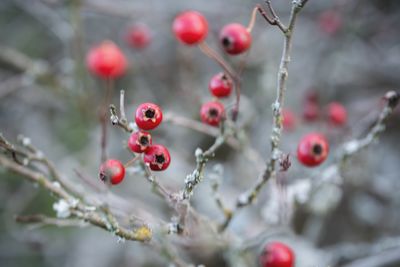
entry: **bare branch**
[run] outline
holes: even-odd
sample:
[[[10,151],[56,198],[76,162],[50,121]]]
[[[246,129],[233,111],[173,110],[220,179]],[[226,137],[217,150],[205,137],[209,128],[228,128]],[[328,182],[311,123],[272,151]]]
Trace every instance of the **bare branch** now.
[[[268,9],[272,16],[272,18],[270,18],[267,12],[261,5],[257,4],[253,10],[250,22],[247,29],[250,33],[251,32],[254,26],[255,21],[257,12],[259,12],[262,17],[271,25],[276,26],[284,33],[288,32],[287,31],[287,28],[281,23],[279,18],[273,8],[271,2],[268,0],[264,2],[266,2]]]
[[[185,186],[181,193],[182,200],[190,199],[191,196],[195,187],[200,183],[203,178],[205,166],[210,158],[214,157],[216,150],[224,144],[227,137],[226,133],[216,138],[214,143],[209,147],[209,149],[204,152],[198,147],[195,153],[196,159],[196,167],[194,171],[186,177],[185,182]]]
[[[83,222],[85,221],[75,219],[71,219],[55,218],[46,216],[42,214],[35,214],[31,215],[19,215],[15,217],[16,222],[26,224],[35,224],[44,226],[49,225],[51,225],[59,227],[84,227],[89,225],[90,224]]]
[[[270,138],[271,146],[271,154],[270,158],[267,162],[264,172],[259,177],[254,185],[249,190],[238,197],[236,204],[236,210],[251,204],[258,195],[261,189],[271,177],[276,176],[276,164],[280,157],[281,153],[279,147],[282,129],[282,111],[284,104],[284,99],[288,74],[288,68],[290,61],[290,56],[292,44],[292,35],[297,15],[305,3],[300,4],[298,1],[293,1],[289,23],[289,25],[285,33],[284,43],[283,48],[280,65],[277,76],[277,94],[276,99],[272,106],[273,112],[273,126]],[[232,216],[223,224],[227,227],[234,214],[233,212]]]
[[[63,199],[68,203],[71,214],[78,218],[88,222],[93,225],[115,233],[116,235],[128,240],[142,241],[143,242],[151,239],[151,231],[146,225],[133,230],[130,230],[119,226],[115,232],[111,227],[110,229],[110,223],[106,220],[99,213],[95,211],[97,209],[86,205],[82,200],[78,200],[65,189],[61,183],[57,182],[52,182],[49,177],[37,171],[32,170],[27,166],[21,165],[7,158],[6,156],[0,155],[0,166],[2,166],[9,171],[18,174],[27,179],[41,186],[54,195],[57,199]],[[49,162],[46,158],[45,162]],[[4,142],[0,143],[4,145]],[[8,145],[14,146],[12,145],[8,143]]]
[[[111,113],[110,119],[112,124],[120,127],[124,130],[129,133],[133,133],[133,129],[129,126],[126,116],[125,109],[124,101],[125,92],[126,91],[122,90],[120,92],[120,107],[119,112],[120,116],[118,116],[118,114],[117,110],[115,106],[111,104],[109,107],[110,115]]]
[[[390,91],[385,94],[384,98],[386,102],[386,104],[382,110],[377,121],[364,138],[349,141],[342,145],[340,152],[339,158],[342,163],[351,156],[357,153],[368,146],[376,140],[379,136],[386,128],[385,124],[388,118],[392,113],[395,108],[398,104],[400,98],[399,93],[394,91]]]

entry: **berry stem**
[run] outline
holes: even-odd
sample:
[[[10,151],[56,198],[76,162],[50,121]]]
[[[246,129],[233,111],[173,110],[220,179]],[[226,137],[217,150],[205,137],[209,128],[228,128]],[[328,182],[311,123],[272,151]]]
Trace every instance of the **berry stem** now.
[[[126,168],[130,166],[134,163],[139,159],[140,159],[140,155],[137,155],[124,164],[125,169]]]
[[[120,90],[120,120],[124,122],[127,122],[127,118],[126,118],[124,102],[125,102],[124,100],[125,92],[124,90]]]
[[[198,45],[201,51],[207,56],[216,61],[218,65],[220,65],[226,74],[230,77],[233,82],[235,89],[236,99],[234,107],[232,111],[232,120],[236,122],[239,109],[240,99],[240,76],[219,54],[215,51],[204,41]]]
[[[247,29],[247,31],[251,33],[254,27],[257,13],[258,9],[260,8],[259,5],[256,5],[253,10],[251,16]]]
[[[107,110],[108,102],[109,104],[111,98],[114,85],[113,81],[110,77],[106,82],[106,90],[103,102],[100,113],[101,133],[101,162],[104,162],[107,158],[107,150],[106,152],[107,144]]]

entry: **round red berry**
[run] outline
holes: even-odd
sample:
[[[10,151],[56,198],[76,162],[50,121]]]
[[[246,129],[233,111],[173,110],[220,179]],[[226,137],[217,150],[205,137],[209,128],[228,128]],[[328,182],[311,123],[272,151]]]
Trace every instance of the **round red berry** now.
[[[135,121],[137,125],[140,129],[147,130],[151,130],[155,128],[161,123],[163,116],[161,108],[157,105],[152,103],[142,103],[137,109],[135,115]]]
[[[102,78],[116,78],[121,76],[125,73],[127,66],[127,62],[126,58],[122,52],[117,45],[110,41],[104,41],[99,45],[91,48],[86,58],[86,63],[89,70],[94,74]]]
[[[310,133],[302,138],[298,144],[297,153],[297,157],[300,162],[304,165],[310,167],[318,166],[327,158],[329,151],[329,144],[327,140],[324,135],[317,133]]]
[[[226,53],[233,55],[241,54],[250,48],[252,41],[251,35],[247,29],[242,25],[237,23],[233,23],[225,26],[221,31],[219,35],[219,39]]]
[[[224,109],[224,105],[221,103],[217,101],[211,101],[203,104],[200,111],[201,120],[205,123],[212,126],[218,126],[220,123],[224,115],[225,110]]]
[[[170,156],[168,149],[162,145],[152,145],[145,153],[144,158],[144,162],[149,164],[150,169],[154,171],[162,171],[166,169],[167,169],[170,164],[171,159]]]
[[[314,121],[319,118],[320,113],[320,109],[318,104],[314,102],[306,102],[303,109],[303,117],[305,121]]]
[[[150,30],[146,25],[142,24],[137,24],[132,26],[131,26],[127,29],[125,38],[128,44],[134,48],[136,48],[141,49],[146,47],[150,44],[151,40],[151,35]]]
[[[328,116],[331,123],[338,126],[342,126],[342,125],[346,124],[347,120],[347,112],[345,107],[341,104],[337,102],[333,102],[328,105]]]
[[[150,134],[151,133],[140,131],[136,132],[133,132],[128,141],[128,145],[131,150],[132,151],[136,153],[142,153],[148,150],[152,144],[152,138]]]
[[[290,247],[283,243],[279,242],[272,242],[268,244],[267,244],[264,249],[261,256],[260,257],[260,262],[262,267],[293,267],[295,262],[295,257],[294,253]]]
[[[208,33],[208,25],[207,21],[204,16],[200,13],[195,11],[187,11],[179,14],[174,20],[172,29],[177,39],[183,43],[188,45],[192,45],[197,44],[204,40]]]
[[[342,19],[339,13],[333,10],[327,10],[320,14],[318,21],[321,31],[329,35],[334,35],[341,29],[342,25]]]
[[[217,97],[228,97],[231,93],[233,85],[233,83],[231,79],[224,73],[218,73],[212,77],[209,83],[209,89],[212,95],[216,96]]]
[[[124,179],[125,173],[125,168],[123,164],[118,160],[112,159],[110,159],[101,164],[99,176],[102,181],[109,184],[115,185],[120,183]]]
[[[309,103],[318,104],[319,96],[318,92],[313,89],[309,89],[311,90],[306,91],[305,96],[305,103]]]
[[[294,130],[296,123],[296,118],[294,114],[291,110],[287,109],[283,109],[282,114],[282,121],[283,129],[289,131],[290,131]]]

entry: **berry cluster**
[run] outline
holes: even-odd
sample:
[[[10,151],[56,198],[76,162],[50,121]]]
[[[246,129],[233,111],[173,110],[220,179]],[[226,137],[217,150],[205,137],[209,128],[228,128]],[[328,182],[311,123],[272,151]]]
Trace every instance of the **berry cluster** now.
[[[208,32],[208,23],[205,17],[200,13],[196,11],[185,11],[176,16],[173,23],[172,29],[177,39],[184,44],[189,45],[195,45],[201,43],[206,39]],[[249,29],[238,23],[232,23],[223,27],[219,34],[219,40],[226,53],[232,55],[238,55],[248,50],[251,46],[252,40]]]
[[[120,48],[113,42],[109,40],[105,40],[99,44],[92,47],[89,51],[86,57],[86,63],[87,67],[91,73],[103,79],[115,79],[120,77],[125,74],[128,66],[128,62],[126,57]],[[136,24],[128,27],[125,34],[125,40],[132,48],[143,49],[150,45],[152,38],[149,28],[144,24]]]
[[[128,146],[131,151],[135,153],[143,154],[143,161],[148,164],[151,170],[156,171],[162,171],[168,168],[171,161],[171,158],[168,150],[165,146],[158,144],[154,144],[150,133],[144,130],[154,130],[162,121],[162,117],[163,117],[161,108],[157,105],[152,103],[143,103],[137,107],[135,114],[135,121],[139,129],[138,131],[132,133],[128,140]],[[100,179],[104,182],[114,185],[119,184],[124,179],[125,171],[125,167],[119,160],[113,159],[109,159],[100,165]]]
[[[214,75],[211,79],[208,86],[210,92],[216,99],[205,103],[201,106],[200,113],[201,120],[206,124],[217,127],[225,116],[225,106],[217,99],[229,97],[232,91],[233,83],[230,76],[222,72]],[[193,45],[200,44],[206,39],[208,32],[208,23],[205,17],[200,13],[196,11],[185,11],[176,16],[173,23],[172,29],[177,39],[182,43],[186,45]],[[219,35],[219,40],[222,47],[227,54],[232,55],[237,55],[246,51],[250,48],[252,40],[250,32],[247,28],[240,24],[236,23],[231,23],[222,28]]]
[[[322,113],[321,110],[317,93],[314,91],[308,91],[305,97],[302,113],[302,118],[305,123],[314,122],[322,117],[327,119],[325,120],[331,125],[337,127],[345,126],[347,122],[347,110],[343,105],[338,102],[332,102],[327,105],[325,109],[324,108]],[[297,119],[293,111],[289,109],[284,109],[282,113],[283,113],[283,118],[282,122],[284,130],[290,131],[294,130],[297,122]]]
[[[331,126],[340,127],[346,125],[347,121],[347,110],[343,105],[337,102],[330,102],[324,110],[323,116],[321,116],[320,106],[317,93],[314,91],[308,91],[305,98],[302,115],[304,122],[313,122],[319,119],[319,118],[324,116]],[[308,167],[312,167],[320,165],[327,158],[329,151],[329,144],[325,136],[320,133],[309,133],[300,140],[297,150],[297,158],[302,164]],[[295,113],[288,109],[284,109],[282,112],[282,123],[284,130],[291,131],[295,129],[297,121]]]
[[[133,133],[130,137],[128,141],[128,145],[132,152],[139,153],[144,153],[143,159],[145,163],[149,164],[150,169],[154,171],[161,171],[167,169],[170,163],[170,155],[168,150],[165,146],[157,144],[152,144],[152,139],[151,134],[142,130],[152,130],[156,128],[162,121],[163,116],[160,107],[155,104],[151,103],[142,103],[137,109],[135,115],[135,121],[140,130]]]

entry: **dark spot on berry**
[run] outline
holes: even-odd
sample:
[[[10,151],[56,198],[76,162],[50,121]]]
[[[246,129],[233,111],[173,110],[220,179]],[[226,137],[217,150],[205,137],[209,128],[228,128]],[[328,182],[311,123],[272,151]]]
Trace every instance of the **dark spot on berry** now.
[[[227,48],[230,48],[232,46],[232,42],[231,41],[228,37],[223,37],[221,41],[222,41],[222,45]]]
[[[319,155],[321,154],[323,149],[321,145],[319,144],[315,144],[312,149],[312,150],[315,155]]]
[[[143,136],[141,137],[140,137],[139,141],[141,145],[146,146],[149,144],[149,140],[148,137],[144,136]]]
[[[145,115],[146,117],[151,119],[154,118],[155,114],[156,113],[154,109],[150,108],[145,111]]]
[[[217,109],[213,108],[212,107],[209,111],[209,116],[212,118],[218,117],[219,113],[219,111]]]
[[[162,164],[165,162],[165,158],[163,154],[159,155],[156,155],[155,158],[157,163]]]
[[[106,182],[107,176],[104,172],[100,172],[99,175],[100,180],[104,182]]]

